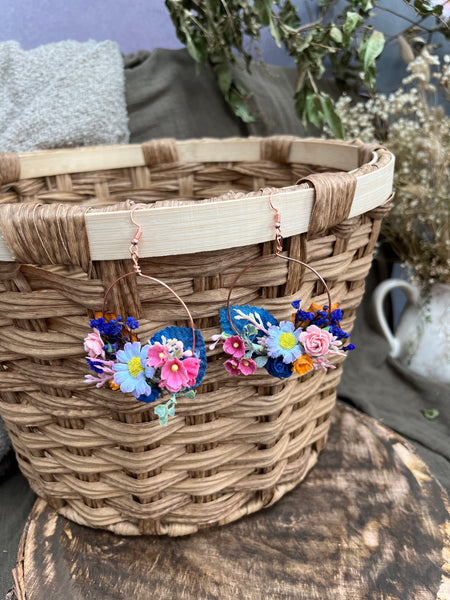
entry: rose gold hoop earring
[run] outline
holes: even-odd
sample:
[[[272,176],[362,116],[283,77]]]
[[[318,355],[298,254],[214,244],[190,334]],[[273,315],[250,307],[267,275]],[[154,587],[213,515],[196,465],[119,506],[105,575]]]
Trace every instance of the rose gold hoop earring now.
[[[134,212],[140,208],[135,206],[130,213],[130,221],[138,228],[130,243],[129,251],[133,264],[133,270],[117,278],[106,290],[101,312],[95,314],[95,318],[90,321],[91,333],[84,339],[84,346],[88,355],[86,359],[90,368],[96,375],[86,374],[86,382],[101,387],[106,384],[113,390],[133,394],[137,401],[148,403],[168,397],[167,401],[155,406],[154,413],[158,416],[160,425],[166,425],[169,417],[174,415],[178,397],[195,398],[195,389],[202,381],[206,368],[206,348],[200,331],[196,330],[192,316],[187,306],[177,293],[166,283],[154,277],[143,274],[139,262],[138,244],[143,232],[141,226],[134,220]],[[136,331],[139,327],[138,321],[131,316],[125,317],[106,312],[109,293],[118,282],[130,276],[141,277],[163,286],[181,303],[188,317],[190,327],[169,326],[159,331],[145,344],[141,345]]]
[[[281,231],[281,218],[279,212],[269,200],[270,207],[275,213],[274,225],[275,229],[276,252],[253,261],[239,272],[231,284],[228,294],[226,307],[220,310],[221,334],[213,336],[213,343],[209,349],[214,349],[219,342],[223,344],[223,351],[230,356],[224,363],[225,369],[232,375],[252,375],[260,368],[265,368],[270,375],[283,379],[290,377],[294,372],[301,376],[312,370],[335,368],[328,358],[334,355],[345,355],[346,351],[354,349],[353,343],[343,347],[343,341],[350,335],[341,329],[340,324],[342,313],[338,304],[332,304],[329,287],[318,271],[304,262],[281,254],[283,250],[283,239]],[[241,276],[257,264],[275,258],[297,263],[314,273],[324,286],[329,304],[323,307],[313,302],[307,311],[300,309],[300,299],[291,304],[297,310],[292,315],[290,321],[279,321],[264,308],[247,305],[231,305],[231,298],[233,290]]]

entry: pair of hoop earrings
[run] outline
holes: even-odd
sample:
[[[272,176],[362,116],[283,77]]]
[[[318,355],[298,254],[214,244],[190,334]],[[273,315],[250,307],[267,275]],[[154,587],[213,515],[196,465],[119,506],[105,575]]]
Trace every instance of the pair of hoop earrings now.
[[[139,263],[138,244],[143,231],[134,218],[135,206],[130,212],[130,220],[138,228],[130,244],[130,255],[133,262],[133,270],[117,278],[106,291],[102,309],[90,322],[91,331],[84,340],[88,366],[93,373],[85,376],[86,382],[101,387],[105,385],[123,393],[132,393],[138,402],[156,403],[154,411],[161,425],[166,425],[170,416],[174,416],[178,397],[194,399],[197,388],[203,379],[207,366],[206,346],[200,331],[196,329],[189,309],[177,293],[163,281],[142,273]],[[343,341],[350,336],[340,326],[342,314],[338,304],[332,304],[329,289],[323,278],[314,268],[299,260],[282,255],[283,239],[281,233],[280,215],[270,201],[270,206],[275,212],[275,237],[277,244],[276,252],[257,259],[238,273],[229,290],[226,307],[220,309],[221,333],[212,337],[211,351],[220,343],[228,357],[223,366],[231,376],[251,375],[263,367],[270,376],[285,379],[296,373],[301,376],[312,370],[335,368],[328,359],[333,355],[345,355],[346,351],[355,349],[352,344],[343,347]],[[325,287],[329,305],[323,306],[314,303],[306,310],[300,309],[300,300],[292,302],[294,310],[289,321],[279,321],[266,310],[255,306],[230,304],[232,292],[240,277],[255,264],[274,258],[295,262],[312,271]],[[180,303],[188,316],[190,327],[169,326],[159,331],[142,346],[135,332],[139,325],[135,319],[106,312],[108,296],[115,284],[132,275],[147,279],[165,287]]]

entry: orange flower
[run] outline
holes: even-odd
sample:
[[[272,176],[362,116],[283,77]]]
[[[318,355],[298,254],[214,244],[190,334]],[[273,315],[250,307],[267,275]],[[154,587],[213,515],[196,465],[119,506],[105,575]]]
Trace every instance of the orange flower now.
[[[105,320],[107,322],[113,319],[116,319],[117,315],[113,313],[105,313],[104,315],[102,311],[96,311],[94,314],[94,318],[97,319],[102,318],[102,316]]]
[[[308,312],[312,312],[316,315],[319,310],[323,312],[323,305],[319,305],[318,303],[313,302],[310,306],[308,310]],[[339,308],[339,303],[334,303],[332,304],[331,305],[331,312]]]
[[[293,369],[297,374],[301,376],[313,369],[313,359],[307,355],[304,354],[297,358],[293,364]]]
[[[109,383],[110,388],[115,391],[119,389],[120,389],[120,385],[115,384],[113,380],[110,380]]]

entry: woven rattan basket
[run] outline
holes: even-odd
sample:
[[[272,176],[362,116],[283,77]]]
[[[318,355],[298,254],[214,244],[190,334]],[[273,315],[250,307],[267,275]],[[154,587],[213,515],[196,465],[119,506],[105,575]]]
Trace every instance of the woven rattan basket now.
[[[228,290],[237,273],[256,258],[274,251],[273,211],[269,207],[270,197],[280,213],[286,254],[310,264],[326,279],[334,302],[339,302],[343,312],[342,328],[350,330],[362,295],[380,225],[391,197],[394,159],[386,149],[352,143],[278,137],[265,139],[184,141],[160,140],[134,146],[91,148],[0,155],[0,323],[0,411],[11,437],[21,469],[34,491],[60,513],[79,523],[124,534],[188,534],[207,526],[224,524],[274,503],[306,476],[325,443],[343,359],[335,357],[336,369],[282,380],[263,374],[233,379],[224,369],[221,349],[209,350],[207,372],[194,400],[179,399],[176,416],[163,428],[147,404],[139,403],[132,395],[86,386],[83,340],[88,330],[88,319],[101,308],[105,289],[120,275],[131,270],[127,247],[136,229],[129,222],[129,200],[147,206],[138,214],[144,233],[140,245],[141,271],[164,280],[184,299],[205,339],[220,332],[219,309],[225,306]],[[296,263],[275,260],[257,264],[243,275],[233,292],[233,302],[264,307],[279,319],[290,317],[292,301],[326,303],[324,289],[313,274]],[[178,303],[160,286],[130,277],[115,286],[112,293],[113,310],[140,319],[139,339],[145,340],[164,326],[188,324]],[[299,179],[321,172],[296,186]]]

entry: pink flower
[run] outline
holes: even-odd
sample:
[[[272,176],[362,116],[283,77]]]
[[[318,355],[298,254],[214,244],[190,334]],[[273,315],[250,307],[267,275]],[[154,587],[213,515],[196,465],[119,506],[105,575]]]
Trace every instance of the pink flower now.
[[[190,387],[195,385],[200,365],[200,360],[195,357],[191,357],[183,359],[182,364],[186,370],[189,379],[188,380],[187,385]]]
[[[326,372],[328,368],[333,369],[337,368],[329,362],[328,359],[322,356],[315,359],[313,363],[313,369],[316,370],[321,369]]]
[[[101,387],[106,383],[113,380],[114,374],[113,366],[115,361],[108,361],[97,358],[96,362],[98,366],[102,368],[103,373],[96,373],[95,375],[89,374],[85,375],[85,383],[92,384],[90,383],[95,383],[97,388]]]
[[[94,329],[84,340],[84,348],[88,354],[89,358],[96,358],[100,356],[105,359],[105,353],[103,349],[104,343],[102,339],[98,330]]]
[[[299,335],[299,340],[305,351],[305,353],[312,357],[324,356],[329,353],[330,346],[334,340],[334,336],[327,331],[315,325],[309,325],[306,330]]]
[[[231,355],[235,358],[240,358],[245,354],[246,350],[244,342],[240,337],[235,335],[230,337],[226,339],[223,345],[223,348],[225,352]]]
[[[167,347],[159,343],[155,343],[150,346],[147,353],[148,357],[147,365],[157,368],[162,366],[166,363],[169,358],[169,352]]]
[[[184,366],[182,361],[175,357],[166,362],[161,369],[161,380],[160,387],[164,387],[173,392],[178,392],[182,388],[188,386],[189,378],[188,372]]]
[[[228,372],[229,373],[234,376],[238,376],[240,372],[239,367],[239,361],[234,358],[231,358],[224,362],[224,366],[225,368]]]
[[[257,367],[256,363],[253,359],[249,358],[248,359],[244,358],[240,360],[239,359],[238,368],[242,374],[247,376],[252,374],[256,372]]]

